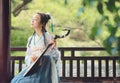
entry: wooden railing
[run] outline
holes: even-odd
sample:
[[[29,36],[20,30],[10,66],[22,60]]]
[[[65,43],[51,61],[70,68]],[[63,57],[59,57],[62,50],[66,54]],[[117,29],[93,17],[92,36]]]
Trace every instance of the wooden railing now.
[[[105,51],[105,49],[103,48],[98,48],[100,47],[95,48],[85,47],[86,48],[73,47],[69,47],[63,48],[64,47],[60,48],[59,49],[61,53],[61,60],[60,69],[59,67],[60,71],[59,72],[61,80],[65,82],[66,80],[66,82],[75,81],[98,81],[96,82],[101,81],[120,81],[120,68],[119,64],[120,58],[119,56],[88,56],[84,57],[86,56],[81,56],[76,53],[76,52],[85,51]],[[11,73],[12,77],[14,77],[16,69],[14,69],[18,67],[18,72],[22,71],[21,70],[24,66],[23,61],[24,63],[24,57],[18,56],[17,57],[13,56],[11,58]],[[24,51],[27,49],[25,48],[11,48],[11,51]],[[16,67],[16,65],[15,62],[18,63]],[[19,62],[16,62],[17,61]]]

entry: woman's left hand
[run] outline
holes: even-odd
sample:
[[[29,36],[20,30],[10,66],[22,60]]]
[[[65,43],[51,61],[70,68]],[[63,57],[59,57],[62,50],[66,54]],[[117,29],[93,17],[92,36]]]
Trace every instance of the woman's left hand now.
[[[56,40],[54,39],[53,38],[51,42],[52,44],[51,48],[52,47],[53,50],[56,46]]]

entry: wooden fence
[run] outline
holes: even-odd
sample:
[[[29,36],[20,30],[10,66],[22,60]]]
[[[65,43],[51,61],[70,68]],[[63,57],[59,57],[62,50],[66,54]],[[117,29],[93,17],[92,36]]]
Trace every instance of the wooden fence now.
[[[119,64],[120,58],[119,56],[83,56],[77,55],[76,51],[77,52],[84,51],[105,51],[105,49],[104,48],[94,47],[86,47],[82,48],[78,47],[63,47],[59,48],[59,49],[61,53],[61,61],[59,74],[60,74],[61,81],[66,82],[70,82],[91,81],[91,82],[95,81],[99,82],[104,81],[113,81],[115,82],[120,81],[120,68]],[[14,77],[16,70],[16,65],[17,65],[19,71],[17,72],[20,72],[24,64],[23,65],[24,59],[24,57],[18,56],[11,56],[11,64],[10,68],[11,72],[11,76]],[[11,51],[24,51],[27,49],[25,48],[11,48]],[[18,64],[15,64],[15,62],[18,63]]]

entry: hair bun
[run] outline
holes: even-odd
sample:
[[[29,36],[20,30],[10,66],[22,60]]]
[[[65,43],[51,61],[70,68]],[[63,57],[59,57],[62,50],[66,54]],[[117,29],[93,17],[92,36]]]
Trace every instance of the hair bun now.
[[[52,18],[51,17],[49,13],[46,13],[46,17],[48,20]]]

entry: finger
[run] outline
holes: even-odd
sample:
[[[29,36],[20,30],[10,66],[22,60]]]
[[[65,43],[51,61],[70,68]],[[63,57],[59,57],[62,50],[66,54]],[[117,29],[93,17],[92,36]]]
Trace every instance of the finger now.
[[[56,45],[56,40],[54,38],[52,42],[53,43],[52,46],[53,49]]]
[[[33,62],[38,58],[36,56],[31,56],[31,61]]]

